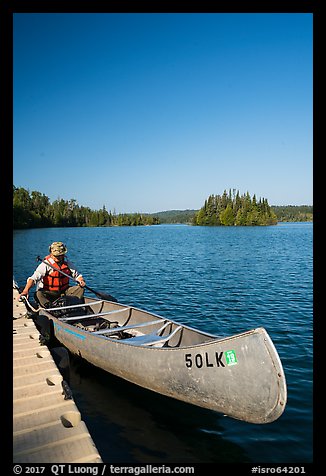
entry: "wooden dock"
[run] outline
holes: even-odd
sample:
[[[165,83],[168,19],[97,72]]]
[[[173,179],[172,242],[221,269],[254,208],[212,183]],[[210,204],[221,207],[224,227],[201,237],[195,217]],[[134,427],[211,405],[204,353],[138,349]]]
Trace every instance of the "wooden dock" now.
[[[47,346],[41,344],[39,339],[40,335],[32,319],[27,318],[25,305],[18,301],[18,291],[13,288],[13,463],[101,463],[102,460],[77,407],[72,397],[67,399],[62,386],[63,378]]]

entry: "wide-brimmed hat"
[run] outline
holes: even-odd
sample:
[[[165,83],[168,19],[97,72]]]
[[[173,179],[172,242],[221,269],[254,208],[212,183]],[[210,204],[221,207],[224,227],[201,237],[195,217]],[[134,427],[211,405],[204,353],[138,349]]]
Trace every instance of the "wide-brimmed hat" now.
[[[61,242],[53,242],[49,247],[49,251],[52,255],[57,256],[63,255],[67,253],[67,248],[65,244]]]

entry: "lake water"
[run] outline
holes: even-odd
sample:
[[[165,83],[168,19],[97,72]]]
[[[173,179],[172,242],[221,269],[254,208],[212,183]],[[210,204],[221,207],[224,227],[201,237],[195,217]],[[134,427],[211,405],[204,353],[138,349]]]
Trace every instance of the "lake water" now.
[[[313,461],[312,438],[313,311],[313,227],[311,223],[285,223],[269,227],[195,227],[183,225],[166,225],[139,227],[36,229],[14,231],[14,277],[21,286],[37,267],[36,256],[48,254],[48,245],[54,241],[64,241],[68,248],[68,255],[85,277],[87,285],[96,290],[112,294],[121,302],[151,311],[163,316],[215,334],[227,336],[261,326],[266,328],[277,349],[283,364],[288,386],[288,402],[284,413],[277,421],[264,425],[256,425],[238,421],[213,412],[167,398],[125,382],[75,358],[71,362],[71,387],[76,402],[104,461],[110,463],[257,463],[308,463]]]

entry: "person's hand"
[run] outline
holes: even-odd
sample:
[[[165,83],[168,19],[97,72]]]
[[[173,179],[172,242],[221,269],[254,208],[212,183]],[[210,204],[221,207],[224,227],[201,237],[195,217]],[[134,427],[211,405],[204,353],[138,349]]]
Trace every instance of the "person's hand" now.
[[[78,281],[80,286],[83,287],[85,287],[86,283],[85,283],[84,279],[81,279]]]
[[[28,300],[29,295],[28,292],[22,291],[22,292],[19,296],[19,301],[22,301],[22,297],[26,297]]]

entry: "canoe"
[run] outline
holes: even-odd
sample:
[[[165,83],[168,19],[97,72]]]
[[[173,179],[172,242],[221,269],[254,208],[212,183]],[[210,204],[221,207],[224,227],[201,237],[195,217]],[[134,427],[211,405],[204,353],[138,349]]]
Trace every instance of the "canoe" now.
[[[66,298],[61,298],[53,307],[46,309],[39,309],[34,319],[43,334],[54,337],[72,353],[79,356],[95,366],[139,386],[172,398],[217,412],[232,418],[251,423],[263,424],[272,422],[281,416],[285,409],[287,398],[286,381],[281,361],[274,345],[266,330],[261,327],[227,337],[220,337],[140,309],[117,302],[85,297],[84,303],[73,303]]]

